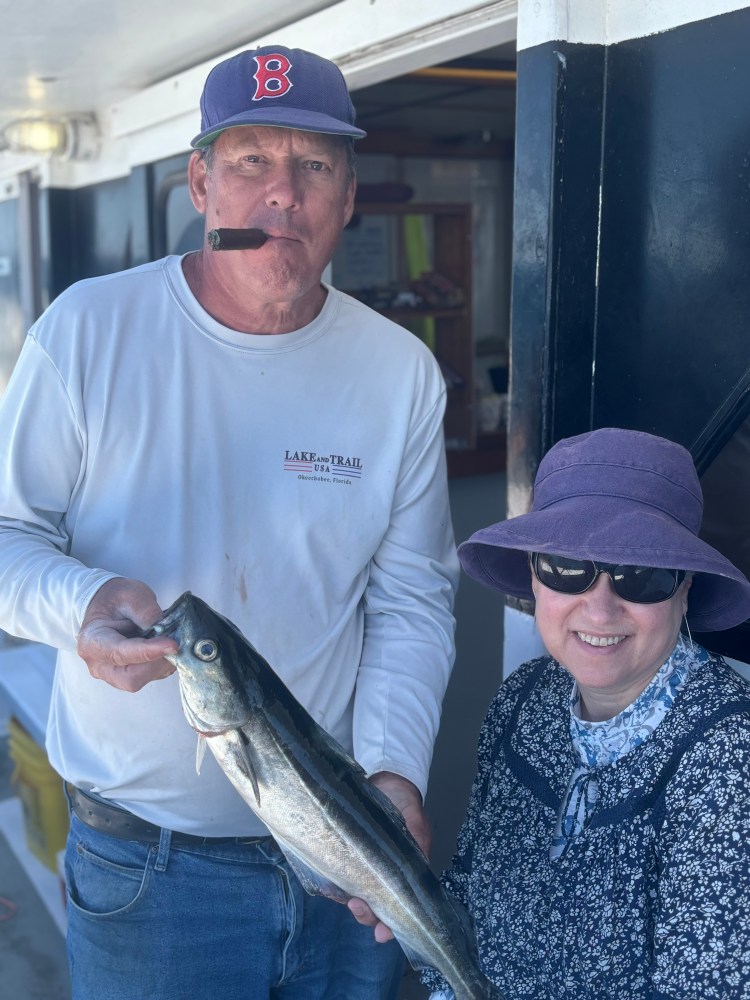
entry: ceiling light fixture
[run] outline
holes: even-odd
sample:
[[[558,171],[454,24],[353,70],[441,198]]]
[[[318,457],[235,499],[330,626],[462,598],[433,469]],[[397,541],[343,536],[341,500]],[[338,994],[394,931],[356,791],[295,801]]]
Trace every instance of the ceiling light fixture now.
[[[13,120],[0,130],[0,141],[3,147],[18,153],[53,156],[62,160],[74,160],[79,161],[92,160],[96,157],[98,149],[98,131],[95,120],[90,117],[30,117]]]

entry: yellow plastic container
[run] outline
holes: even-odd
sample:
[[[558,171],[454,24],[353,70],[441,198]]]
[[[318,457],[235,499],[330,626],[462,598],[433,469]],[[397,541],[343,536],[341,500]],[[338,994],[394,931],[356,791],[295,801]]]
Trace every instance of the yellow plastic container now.
[[[41,862],[56,873],[58,868],[57,855],[65,846],[69,825],[69,815],[61,778],[51,766],[45,752],[14,717],[8,721],[9,751],[15,766],[12,779],[16,792],[22,803],[26,841],[29,849]]]

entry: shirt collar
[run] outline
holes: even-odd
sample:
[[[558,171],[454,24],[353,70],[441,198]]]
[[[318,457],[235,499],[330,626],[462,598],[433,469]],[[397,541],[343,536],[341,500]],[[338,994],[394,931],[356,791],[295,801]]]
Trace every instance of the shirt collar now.
[[[680,635],[671,654],[642,693],[627,708],[611,719],[595,722],[580,719],[580,691],[575,681],[570,696],[570,730],[572,739],[582,764],[591,768],[600,767],[612,763],[644,742],[660,723],[684,686],[689,677],[709,659],[709,654],[701,647],[687,641]]]

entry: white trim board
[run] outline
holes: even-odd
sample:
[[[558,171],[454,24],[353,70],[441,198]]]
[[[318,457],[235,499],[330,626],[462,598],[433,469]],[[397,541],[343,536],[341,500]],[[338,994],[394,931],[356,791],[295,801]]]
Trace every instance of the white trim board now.
[[[427,66],[466,55],[515,40],[519,0],[379,0],[339,0],[330,7],[251,40],[247,44],[216,56],[110,105],[95,109],[102,134],[99,156],[91,163],[62,163],[35,157],[25,168],[33,168],[42,186],[73,188],[127,175],[133,167],[189,151],[190,139],[200,130],[199,99],[206,76],[214,64],[246,48],[272,43],[308,49],[339,63],[356,100],[357,89]],[[0,179],[23,168],[17,157],[0,152]]]
[[[412,0],[408,5],[399,0],[342,0],[337,5],[253,41],[258,45],[277,43],[291,47],[302,47],[331,59],[340,66],[352,91],[425,66],[514,40],[519,0]],[[186,150],[200,123],[198,106],[203,83],[214,64],[242,49],[236,49],[148,88],[112,106],[105,114],[106,128],[112,140],[128,139],[128,157],[131,165],[155,160]]]
[[[750,7],[750,3],[733,0],[519,0],[518,27],[518,49],[522,50],[551,41],[608,45],[665,31],[687,24]]]

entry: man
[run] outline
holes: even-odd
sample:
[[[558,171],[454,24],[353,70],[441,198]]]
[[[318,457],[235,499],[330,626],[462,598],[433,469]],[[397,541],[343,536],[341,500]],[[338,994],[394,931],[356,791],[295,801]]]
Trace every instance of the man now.
[[[190,191],[207,229],[262,229],[268,240],[258,249],[202,251],[81,283],[62,294],[31,331],[0,411],[0,572],[0,623],[8,632],[54,644],[60,650],[48,732],[49,758],[68,783],[73,815],[65,867],[69,897],[69,951],[75,1000],[240,997],[250,1000],[372,1000],[397,996],[401,951],[330,900],[306,895],[262,826],[209,756],[195,774],[193,733],[182,714],[176,679],[164,655],[176,648],[170,639],[137,637],[181,592],[190,589],[240,626],[317,720],[345,745],[396,804],[425,850],[430,840],[422,803],[441,701],[453,658],[452,603],[457,574],[447,499],[442,427],[445,391],[435,360],[416,338],[320,281],[354,206],[351,141],[361,135],[343,77],[333,63],[301,50],[265,47],[222,62],[208,75],[201,104],[202,125],[189,166]],[[357,918],[374,921],[355,900]]]

